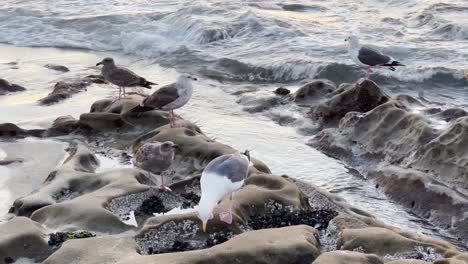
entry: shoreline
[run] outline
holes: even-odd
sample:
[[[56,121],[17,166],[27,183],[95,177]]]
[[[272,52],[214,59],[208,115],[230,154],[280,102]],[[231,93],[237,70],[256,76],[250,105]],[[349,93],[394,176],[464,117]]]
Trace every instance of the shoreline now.
[[[254,113],[253,117],[248,117],[250,122],[253,124],[259,123],[269,128],[270,132],[266,134],[265,139],[252,134],[255,130],[250,130],[246,133],[240,128],[227,133],[222,129],[219,131],[221,135],[225,137],[223,141],[233,145],[237,148],[245,148],[244,146],[249,146],[253,143],[253,139],[246,142],[239,142],[239,139],[243,139],[255,136],[254,140],[263,139],[255,145],[264,145],[268,144],[271,146],[261,148],[262,152],[261,160],[265,160],[269,164],[273,164],[274,168],[276,162],[278,164],[282,163],[282,155],[277,155],[271,158],[267,154],[268,150],[270,153],[277,152],[277,147],[273,144],[269,144],[271,140],[272,136],[278,138],[282,135],[287,135],[287,137],[294,137],[294,141],[290,140],[290,139],[275,141],[275,143],[288,144],[295,144],[284,154],[289,155],[295,155],[295,151],[298,149],[310,148],[305,145],[300,146],[299,143],[302,139],[306,139],[307,136],[301,136],[297,135],[293,136],[293,134],[297,128],[294,122],[279,127],[269,120],[278,121],[271,117],[276,115],[264,115],[264,113]],[[219,125],[212,127],[214,123],[210,122],[206,123],[209,118],[217,119],[215,118],[228,114],[224,112],[218,113],[208,113],[201,118],[197,115],[206,111],[205,107],[202,103],[208,93],[215,97],[209,105],[212,106],[216,106],[216,100],[218,99],[225,98],[222,96],[230,96],[229,100],[235,101],[235,98],[240,98],[239,102],[230,104],[232,108],[236,108],[236,112],[230,110],[229,112],[235,113],[235,115],[228,125],[229,128],[235,128],[236,126],[235,122],[243,123],[247,121],[241,116],[242,112],[237,112],[237,109],[243,110],[244,105],[242,99],[244,97],[251,96],[248,92],[240,94],[230,94],[226,90],[220,91],[220,89],[216,92],[213,90],[200,92],[192,105],[186,109],[182,109],[181,114],[182,116],[186,116],[191,120],[196,120],[198,122],[202,119],[202,125],[207,126],[210,135],[217,137],[216,132],[220,127]],[[50,125],[54,118],[58,116],[55,114],[59,111],[68,114],[69,109],[74,109],[73,117],[78,118],[81,113],[85,112],[90,108],[82,102],[85,99],[89,101],[90,99],[89,95],[91,94],[93,99],[108,98],[115,90],[111,88],[108,89],[94,84],[89,88],[89,92],[83,92],[72,97],[63,103],[51,106],[39,107],[33,106],[37,109],[44,110],[49,112],[49,120],[38,120],[32,121],[25,119],[22,120],[20,127],[25,128],[39,127],[46,128]],[[321,176],[326,178],[334,174],[343,177],[348,172],[344,173],[345,169],[335,165],[330,164],[332,167],[323,166],[318,172],[325,175]],[[37,92],[43,95],[49,92],[49,90],[38,89],[35,87],[31,92],[34,96],[26,100],[28,103],[18,106],[18,109],[24,108],[25,104],[27,106],[35,105],[35,100],[43,96],[37,96]],[[299,160],[307,158],[308,162],[313,157],[302,154],[293,164],[288,166],[284,165],[278,166],[280,172],[288,173],[291,169],[291,167],[301,166]],[[95,72],[95,69],[83,67],[82,63],[71,63],[72,67],[75,65],[74,74],[78,74],[80,76]],[[262,99],[262,96],[257,96],[254,91],[254,97],[253,105],[258,104],[260,105],[268,112],[271,107],[273,109],[278,106],[277,104],[269,105],[267,104],[265,108],[264,101],[258,99]],[[47,82],[49,87],[58,79],[72,77],[69,75],[60,75],[55,73],[47,72],[49,78]],[[317,180],[309,174],[303,174],[307,171],[303,169],[294,173],[299,176],[300,174],[301,178],[313,183]],[[203,88],[201,89],[215,89],[219,83],[211,81],[202,84]],[[319,153],[313,149],[305,151],[308,155],[313,155],[314,158],[322,159],[323,154]],[[20,93],[0,97],[0,101],[6,99],[22,98],[20,97],[24,96]],[[156,72],[163,73],[167,73],[167,71],[156,66]],[[290,113],[297,119],[296,113],[291,112],[280,118],[289,118]],[[170,75],[166,76],[164,80],[169,80],[176,73],[172,71]],[[91,62],[93,58],[97,58],[96,54],[91,54],[87,60]],[[266,98],[277,97],[272,94],[268,94],[268,90],[262,92],[269,95]],[[283,107],[285,108],[291,105],[288,98],[286,105],[285,103]],[[238,133],[239,133],[239,138],[233,138],[232,135]],[[192,113],[190,107],[198,109]],[[28,69],[30,66],[26,64],[22,66]],[[362,196],[359,200],[364,200],[368,198]],[[81,55],[74,59],[78,60],[83,57]],[[154,68],[143,71],[144,72],[150,72]],[[316,162],[316,166],[320,166],[320,162]],[[347,196],[350,197],[358,197],[359,193],[354,196]],[[144,65],[145,63],[140,64],[138,63],[135,65]],[[242,113],[248,115],[247,111]],[[401,209],[397,206],[395,210]],[[68,63],[62,63],[68,66]],[[4,118],[9,115],[3,115]],[[17,120],[8,120],[12,122]],[[227,119],[223,122],[229,122]],[[36,69],[39,65],[35,65]],[[260,118],[262,122],[258,122]],[[342,188],[346,188],[345,184]],[[383,219],[387,221],[391,219]],[[32,51],[36,50],[34,47]],[[28,91],[26,93],[29,97]],[[246,101],[250,103],[253,101]],[[38,72],[41,73],[42,69]],[[272,86],[267,89],[273,88]]]

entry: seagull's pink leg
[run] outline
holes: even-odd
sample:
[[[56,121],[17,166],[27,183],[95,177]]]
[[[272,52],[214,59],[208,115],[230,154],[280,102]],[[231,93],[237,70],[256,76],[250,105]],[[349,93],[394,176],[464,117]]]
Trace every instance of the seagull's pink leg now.
[[[232,213],[233,195],[235,194],[231,193],[230,198],[229,204],[229,208],[227,212],[224,212],[220,213],[219,218],[220,216],[220,220],[228,224],[232,224],[233,216],[232,218]]]
[[[369,80],[370,75],[371,71],[371,67],[368,67],[367,72],[366,70],[365,80]]]
[[[164,177],[166,173],[167,173],[169,172],[165,171],[161,173],[161,185],[159,189],[162,191],[167,191],[172,192],[172,191],[169,187],[164,185]]]
[[[170,111],[170,116],[171,128],[181,127],[177,124],[177,122],[176,117],[173,110]]]

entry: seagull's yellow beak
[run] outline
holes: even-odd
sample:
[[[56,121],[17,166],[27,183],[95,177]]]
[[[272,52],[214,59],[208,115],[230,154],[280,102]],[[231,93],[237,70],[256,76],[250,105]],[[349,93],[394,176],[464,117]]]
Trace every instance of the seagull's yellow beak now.
[[[206,228],[207,224],[208,223],[204,222],[202,224],[202,229],[205,234],[206,232]]]

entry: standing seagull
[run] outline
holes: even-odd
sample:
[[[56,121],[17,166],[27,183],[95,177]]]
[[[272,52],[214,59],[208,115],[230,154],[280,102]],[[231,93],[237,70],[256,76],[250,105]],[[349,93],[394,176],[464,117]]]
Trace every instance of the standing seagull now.
[[[181,74],[178,78],[177,82],[164,86],[159,89],[151,95],[145,99],[143,101],[140,105],[129,111],[134,112],[141,112],[151,110],[157,110],[170,111],[170,126],[175,128],[175,116],[173,110],[177,109],[185,105],[190,99],[193,93],[193,89],[192,80],[197,80],[197,78],[191,76],[186,74]]]
[[[372,67],[385,66],[390,67],[388,68],[393,71],[397,70],[393,67],[400,66],[406,66],[395,60],[390,56],[384,54],[380,51],[376,49],[366,45],[360,45],[359,41],[357,37],[352,35],[344,40],[348,42],[348,46],[349,54],[354,62],[360,66],[367,67],[367,71],[364,80],[368,80],[370,76],[371,70]]]
[[[228,211],[220,214],[220,220],[228,224],[232,224],[232,204],[234,192],[238,190],[243,186],[245,178],[247,177],[250,160],[250,154],[248,150],[243,153],[236,152],[232,154],[228,154],[220,156],[211,161],[203,171],[200,182],[201,186],[201,197],[198,210],[198,216],[202,223],[203,232],[206,232],[206,227],[208,220],[212,219],[213,216],[212,212],[215,207],[222,198],[230,193],[230,202]]]
[[[170,167],[174,159],[175,155],[175,151],[179,146],[170,141],[167,141],[162,143],[146,143],[141,146],[137,150],[134,155],[133,162],[135,166],[154,174],[161,174],[161,185],[159,189],[164,191],[165,190],[171,191],[171,189],[164,185],[164,174],[171,175],[167,171]]]
[[[116,65],[113,58],[104,58],[101,62],[97,63],[96,66],[103,65],[101,72],[105,79],[111,83],[119,87],[119,99],[121,98],[122,90],[123,88],[123,96],[125,97],[126,93],[125,91],[125,87],[133,87],[137,86],[146,88],[151,89],[151,85],[157,85],[157,84],[146,80],[145,78],[141,77],[135,73],[130,70]]]

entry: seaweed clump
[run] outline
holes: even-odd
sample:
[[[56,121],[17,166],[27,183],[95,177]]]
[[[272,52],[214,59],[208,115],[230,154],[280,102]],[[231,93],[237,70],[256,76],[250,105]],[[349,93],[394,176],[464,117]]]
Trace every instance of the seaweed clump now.
[[[181,252],[186,251],[194,250],[199,249],[194,247],[189,243],[184,241],[176,240],[175,240],[171,247],[159,250],[154,250],[152,247],[148,248],[148,253],[149,255],[165,253]]]
[[[198,204],[200,200],[200,196],[196,194],[193,192],[189,192],[187,193],[182,193],[181,196],[186,200],[182,202],[181,208],[183,209],[192,208]]]
[[[152,196],[145,200],[144,200],[140,207],[136,210],[135,209],[135,214],[153,215],[155,213],[164,213],[168,211],[169,211],[165,206],[162,200],[157,196]]]
[[[49,240],[48,242],[49,246],[58,246],[62,244],[64,242],[68,240],[76,239],[80,239],[94,237],[97,235],[87,231],[83,231],[81,232],[75,232],[77,233],[69,232],[60,232],[49,234]]]
[[[269,203],[265,214],[260,214],[253,217],[248,221],[248,225],[255,230],[270,228],[275,228],[298,225],[308,225],[320,230],[321,229],[327,229],[329,222],[338,214],[335,210],[323,209],[316,210],[308,209],[295,209],[289,206],[285,206],[277,203]]]

